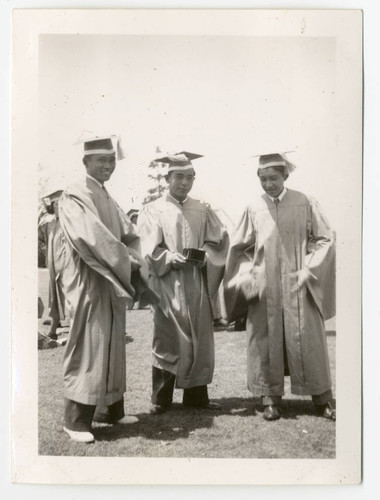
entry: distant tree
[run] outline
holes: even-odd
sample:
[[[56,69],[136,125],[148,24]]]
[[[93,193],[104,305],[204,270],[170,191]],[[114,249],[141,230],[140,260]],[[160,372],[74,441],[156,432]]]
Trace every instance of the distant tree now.
[[[148,195],[143,199],[143,204],[145,204],[155,200],[163,196],[167,191],[167,186],[165,178],[165,166],[162,162],[152,161],[148,167],[151,172],[148,176],[153,182],[153,186],[148,189]],[[162,153],[159,147],[156,147],[156,154]]]

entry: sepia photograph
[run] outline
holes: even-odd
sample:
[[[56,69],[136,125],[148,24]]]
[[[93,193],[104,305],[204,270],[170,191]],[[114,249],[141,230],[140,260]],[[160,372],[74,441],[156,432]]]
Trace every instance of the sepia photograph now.
[[[13,189],[20,189],[21,151],[29,147],[30,173],[22,188],[33,201],[28,217],[27,246],[14,246],[14,263],[23,258],[25,271],[14,276],[16,308],[27,290],[31,297],[13,335],[14,374],[21,385],[14,395],[13,435],[15,440],[13,479],[17,482],[128,484],[354,484],[361,480],[361,346],[360,279],[362,108],[361,11],[136,11],[17,11],[14,17],[14,84]],[[35,336],[16,352],[24,322],[35,326]],[[36,425],[22,431],[21,416],[27,406]],[[111,458],[125,458],[131,469],[120,479],[123,466]],[[33,457],[46,471],[31,475]],[[242,458],[255,465],[255,474],[242,466]],[[171,468],[178,467],[175,478],[162,459],[170,459]],[[96,468],[86,466],[85,457],[96,459]],[[17,121],[24,110],[28,119],[20,125]],[[27,63],[23,49],[31,43]],[[14,223],[21,216],[13,205]],[[267,467],[280,471],[274,478]],[[29,354],[30,366],[22,362]]]

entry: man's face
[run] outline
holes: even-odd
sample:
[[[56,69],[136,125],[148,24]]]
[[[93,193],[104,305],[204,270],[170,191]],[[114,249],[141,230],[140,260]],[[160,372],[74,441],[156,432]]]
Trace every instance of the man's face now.
[[[283,174],[279,171],[271,167],[267,167],[269,168],[260,169],[258,173],[259,178],[263,189],[268,195],[274,198],[278,196],[283,191],[284,187],[285,178]]]
[[[87,173],[98,181],[103,184],[105,182],[109,180],[115,168],[116,164],[115,154],[94,154],[85,157],[83,161],[86,167]]]
[[[58,217],[59,212],[58,209],[59,205],[58,204],[58,200],[54,200],[52,203],[55,216]]]
[[[48,204],[45,203],[46,212],[51,215],[54,214],[54,203],[51,202]]]
[[[185,200],[188,194],[192,188],[195,176],[195,171],[192,169],[184,171],[178,170],[171,171],[168,178],[169,190],[170,194],[179,201]]]

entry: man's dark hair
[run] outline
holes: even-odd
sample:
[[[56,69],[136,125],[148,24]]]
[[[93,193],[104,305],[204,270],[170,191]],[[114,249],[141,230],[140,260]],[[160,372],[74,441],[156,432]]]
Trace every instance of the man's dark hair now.
[[[271,168],[276,171],[280,173],[281,173],[285,180],[289,177],[289,174],[285,173],[285,167],[281,165],[275,165],[277,166],[259,168],[257,171],[257,173],[258,177],[261,170],[265,170],[267,168]]]
[[[178,172],[178,170],[172,171],[174,170],[170,171],[165,175],[165,179],[167,183],[168,182],[170,178],[171,174],[175,173],[173,172]],[[194,175],[194,180],[195,178],[195,173]]]

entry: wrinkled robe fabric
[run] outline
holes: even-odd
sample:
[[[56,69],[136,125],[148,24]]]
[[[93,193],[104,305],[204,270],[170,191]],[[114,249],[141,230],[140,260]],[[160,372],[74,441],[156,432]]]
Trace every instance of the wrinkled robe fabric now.
[[[154,307],[153,365],[176,375],[176,386],[180,388],[189,388],[208,384],[212,381],[214,366],[214,351],[213,320],[210,298],[216,294],[223,275],[228,246],[228,236],[216,214],[205,204],[188,197],[182,206],[168,195],[145,206],[138,216],[138,233],[141,239],[142,255],[146,257],[150,266],[150,282],[152,287],[160,297],[160,303]],[[170,263],[171,255],[176,252],[182,253],[185,248],[194,248],[206,250],[207,263],[202,269],[188,263],[184,269],[173,269]]]
[[[59,217],[65,240],[65,267],[62,276],[63,287],[68,306],[70,319],[70,331],[64,357],[64,394],[66,398],[86,405],[110,405],[120,400],[126,388],[125,321],[127,301],[132,302],[134,291],[131,282],[130,250],[123,242],[131,244],[138,239],[131,223],[105,189],[88,177],[83,184],[75,184],[65,190],[59,202]]]
[[[46,244],[46,263],[49,273],[49,310],[48,315],[57,320],[65,321],[65,299],[62,284],[62,275],[65,265],[64,237],[62,231],[58,218],[52,215],[47,222],[39,225],[39,238]]]
[[[248,360],[248,388],[255,395],[284,395],[284,347],[286,351],[291,381],[291,392],[301,395],[319,395],[332,387],[324,324],[324,320],[335,315],[335,248],[333,234],[328,223],[316,201],[297,191],[288,190],[276,208],[275,203],[265,194],[256,202],[247,207],[232,237],[225,273],[225,298],[229,319],[238,317],[247,312]],[[238,285],[248,272],[257,290],[257,296],[247,304]],[[306,268],[312,275],[299,292],[290,292],[297,279],[289,274]]]

